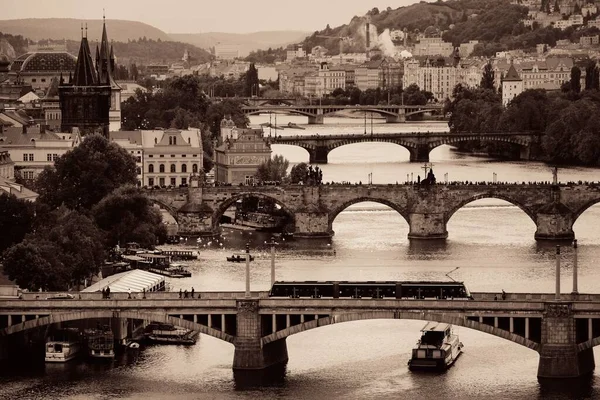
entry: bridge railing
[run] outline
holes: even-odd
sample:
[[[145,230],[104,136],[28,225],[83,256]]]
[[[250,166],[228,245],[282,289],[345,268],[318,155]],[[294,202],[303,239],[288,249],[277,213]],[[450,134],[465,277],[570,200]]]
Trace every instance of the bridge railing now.
[[[15,299],[28,300],[71,301],[82,300],[103,300],[103,296],[101,292],[24,292]],[[145,298],[151,300],[164,300],[191,299],[191,290],[188,290],[187,295],[183,290],[180,297],[180,291],[160,292],[132,292],[130,297],[137,299],[141,299]],[[211,291],[201,291],[203,292],[194,291],[194,299],[224,300],[244,298],[244,292],[236,291],[227,291],[223,292]],[[129,298],[129,294],[125,292],[110,292],[110,299],[121,300],[125,300]],[[268,292],[258,291],[254,291],[250,293],[252,298],[263,298],[268,297]],[[72,296],[73,298],[60,299],[66,294]]]

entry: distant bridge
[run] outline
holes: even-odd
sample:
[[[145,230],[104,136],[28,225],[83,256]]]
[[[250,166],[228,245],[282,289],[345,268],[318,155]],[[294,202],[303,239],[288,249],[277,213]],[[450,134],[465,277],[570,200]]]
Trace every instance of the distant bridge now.
[[[302,115],[307,116],[309,124],[323,124],[325,116],[341,111],[359,111],[379,114],[386,118],[386,122],[391,123],[402,122],[406,121],[406,117],[413,115],[425,113],[440,113],[443,109],[443,104],[428,104],[426,105],[327,105],[250,105],[242,107],[243,112],[247,115],[251,115],[271,112]]]
[[[329,325],[361,320],[382,319],[437,321],[465,327],[509,340],[539,353],[538,377],[563,378],[578,377],[594,370],[593,347],[600,344],[600,294],[570,294],[557,301],[552,294],[520,293],[508,294],[506,300],[494,301],[494,293],[473,293],[475,300],[424,300],[402,299],[269,298],[266,292],[254,292],[247,298],[243,292],[211,293],[199,293],[198,299],[178,298],[178,293],[164,292],[144,293],[134,293],[131,300],[126,293],[111,293],[111,299],[102,299],[102,293],[73,293],[80,299],[56,300],[39,299],[49,293],[23,293],[23,299],[0,299],[0,356],[6,355],[12,335],[38,328],[46,328],[49,324],[91,319],[142,320],[168,323],[218,338],[235,346],[233,365],[234,372],[250,373],[288,362],[286,337]]]
[[[328,163],[328,153],[336,148],[349,144],[367,142],[382,142],[393,143],[405,147],[410,153],[410,162],[429,162],[429,152],[440,145],[453,144],[468,141],[494,141],[514,144],[520,146],[520,159],[529,159],[531,145],[540,142],[541,132],[524,132],[462,133],[434,132],[414,132],[330,135],[275,135],[269,139],[272,144],[281,144],[297,146],[301,147],[308,151],[310,163]]]

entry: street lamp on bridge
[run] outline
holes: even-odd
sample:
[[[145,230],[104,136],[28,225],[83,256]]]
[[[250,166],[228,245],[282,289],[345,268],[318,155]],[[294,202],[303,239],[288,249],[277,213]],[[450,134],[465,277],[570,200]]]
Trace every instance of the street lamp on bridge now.
[[[280,243],[275,242],[275,241],[274,237],[271,237],[270,242],[265,242],[265,244],[270,245],[271,253],[271,288],[275,282],[275,246],[279,244]]]

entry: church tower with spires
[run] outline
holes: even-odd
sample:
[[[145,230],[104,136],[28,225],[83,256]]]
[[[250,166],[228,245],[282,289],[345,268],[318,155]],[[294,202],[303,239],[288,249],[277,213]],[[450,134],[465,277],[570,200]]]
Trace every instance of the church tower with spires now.
[[[109,44],[106,29],[106,24],[104,20],[100,47],[96,46],[95,63],[92,57],[87,37],[87,26],[84,32],[82,27],[82,38],[74,76],[69,78],[68,82],[62,80],[59,86],[59,95],[62,114],[62,130],[66,132],[77,127],[83,135],[94,132],[100,132],[108,138],[108,131],[118,131],[121,127],[121,89],[113,77],[115,61],[113,49]]]

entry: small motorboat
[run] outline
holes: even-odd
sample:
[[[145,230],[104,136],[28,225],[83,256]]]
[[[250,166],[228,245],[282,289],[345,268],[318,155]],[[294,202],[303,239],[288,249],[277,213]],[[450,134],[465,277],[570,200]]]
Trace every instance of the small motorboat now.
[[[410,370],[444,370],[450,367],[456,360],[462,352],[463,345],[459,340],[458,336],[452,332],[452,325],[444,323],[428,322],[421,331],[422,335],[416,346],[412,349],[412,356],[408,363]]]
[[[289,128],[294,129],[298,129],[305,130],[306,128],[299,126],[297,124],[290,122],[289,122],[287,126]]]
[[[243,254],[235,254],[231,256],[226,257],[227,261],[230,262],[245,262],[246,260],[246,255],[245,253]],[[254,256],[250,255],[250,261],[254,261]]]

